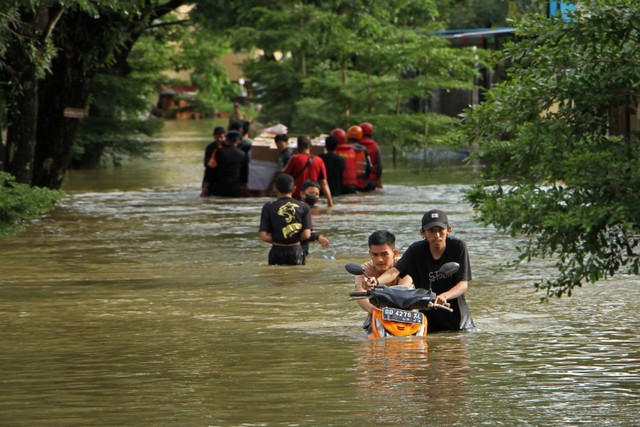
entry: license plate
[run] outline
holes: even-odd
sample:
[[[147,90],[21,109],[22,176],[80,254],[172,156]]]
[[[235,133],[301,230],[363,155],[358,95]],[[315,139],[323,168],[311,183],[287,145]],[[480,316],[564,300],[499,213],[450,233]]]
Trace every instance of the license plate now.
[[[382,316],[383,320],[395,321],[397,322],[406,323],[423,324],[423,314],[419,312],[410,311],[398,309],[388,307],[382,308]]]

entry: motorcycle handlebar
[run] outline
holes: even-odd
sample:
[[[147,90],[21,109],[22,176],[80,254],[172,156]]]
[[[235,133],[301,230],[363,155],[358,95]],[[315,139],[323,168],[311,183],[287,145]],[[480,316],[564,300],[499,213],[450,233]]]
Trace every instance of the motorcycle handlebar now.
[[[355,292],[350,292],[349,295],[351,297],[365,297],[370,296],[369,292],[367,291],[353,291]]]

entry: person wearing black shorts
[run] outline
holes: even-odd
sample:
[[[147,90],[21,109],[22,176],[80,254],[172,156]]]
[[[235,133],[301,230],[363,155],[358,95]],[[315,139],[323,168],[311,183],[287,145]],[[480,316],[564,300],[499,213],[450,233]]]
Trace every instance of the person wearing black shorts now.
[[[277,197],[276,201],[268,202],[262,207],[259,231],[261,240],[272,245],[268,259],[269,265],[305,265],[306,258],[300,242],[310,238],[312,226],[311,209],[307,204],[292,197],[294,186],[294,178],[288,174],[280,174],[275,180],[273,189]]]

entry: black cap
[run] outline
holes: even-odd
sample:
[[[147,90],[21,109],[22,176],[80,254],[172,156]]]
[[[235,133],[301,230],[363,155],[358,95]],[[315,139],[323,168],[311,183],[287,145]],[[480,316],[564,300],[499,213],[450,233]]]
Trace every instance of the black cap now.
[[[422,222],[422,229],[426,231],[434,227],[448,228],[448,220],[447,216],[443,211],[435,209],[427,212],[423,215]]]

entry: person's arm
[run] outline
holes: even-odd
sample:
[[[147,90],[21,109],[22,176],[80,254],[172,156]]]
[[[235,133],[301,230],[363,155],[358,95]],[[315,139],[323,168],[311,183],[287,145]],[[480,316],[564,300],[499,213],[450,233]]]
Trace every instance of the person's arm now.
[[[265,242],[268,243],[272,244],[273,242],[272,237],[270,233],[266,231],[260,231],[259,236],[260,234],[260,239]]]
[[[300,237],[300,241],[308,240],[311,236],[311,230],[309,229],[305,229],[301,232]]]
[[[312,221],[311,208],[303,202],[301,207],[303,214],[301,224],[302,222],[302,229],[301,233],[299,237],[299,241],[302,242],[311,238],[312,230],[311,232],[313,226]]]
[[[319,183],[322,189],[322,191],[327,199],[328,207],[333,207],[334,205],[333,199],[331,193],[328,183],[326,179],[321,179]]]
[[[242,186],[246,186],[248,182],[249,166],[249,156],[245,152],[245,156],[243,158],[241,165],[240,177],[241,183]]]
[[[397,286],[404,286],[410,288],[415,288],[412,277],[411,276],[407,274],[402,278],[399,279]]]
[[[261,212],[259,230],[259,236],[262,241],[272,244],[273,242],[273,238],[271,232],[272,229],[269,214],[269,202],[262,206]]]
[[[466,293],[468,289],[468,281],[463,280],[463,281],[458,282],[455,286],[448,290],[438,295],[437,296],[434,302],[437,304],[445,304],[449,300],[454,299]]]
[[[328,248],[330,245],[329,240],[325,237],[321,235],[317,235],[317,241],[321,244],[323,248]]]
[[[380,276],[378,278],[372,277],[365,278],[364,290],[368,290],[372,289],[375,285],[385,285],[395,280],[401,272],[395,267],[392,267]]]
[[[363,310],[370,314],[372,313],[375,308],[375,306],[370,302],[368,298],[357,299],[356,301],[360,306]],[[355,277],[355,290],[360,292],[366,290],[364,287],[365,278],[362,274]]]

